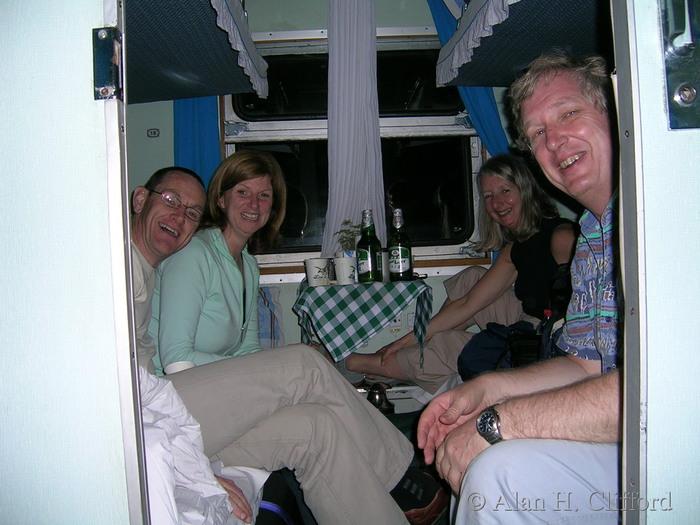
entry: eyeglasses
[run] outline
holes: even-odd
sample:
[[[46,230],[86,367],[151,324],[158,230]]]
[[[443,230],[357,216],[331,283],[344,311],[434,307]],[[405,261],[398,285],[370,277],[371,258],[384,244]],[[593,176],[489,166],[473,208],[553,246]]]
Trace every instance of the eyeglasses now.
[[[163,203],[169,207],[175,209],[179,209],[183,204],[179,198],[170,192],[160,192],[150,189],[149,191],[160,195]],[[202,212],[195,208],[185,206],[185,216],[189,219],[196,223],[200,222],[202,216]]]

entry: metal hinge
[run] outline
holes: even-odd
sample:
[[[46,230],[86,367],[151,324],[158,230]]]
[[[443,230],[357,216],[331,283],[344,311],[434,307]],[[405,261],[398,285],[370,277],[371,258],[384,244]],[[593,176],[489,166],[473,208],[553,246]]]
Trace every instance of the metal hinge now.
[[[236,136],[243,132],[248,131],[248,127],[247,123],[238,122],[232,121],[224,121],[224,130],[225,136]]]
[[[669,124],[672,129],[700,128],[700,39],[700,25],[698,21],[697,2],[686,0],[670,0],[665,2],[662,11],[663,24],[666,47],[664,57],[666,77],[667,101]]]
[[[463,117],[456,120],[456,124],[458,125],[462,125],[464,127],[468,129],[473,129],[473,124],[468,114]]]
[[[121,34],[115,26],[92,29],[93,50],[94,100],[103,100],[117,98],[123,101],[122,70],[122,55]]]

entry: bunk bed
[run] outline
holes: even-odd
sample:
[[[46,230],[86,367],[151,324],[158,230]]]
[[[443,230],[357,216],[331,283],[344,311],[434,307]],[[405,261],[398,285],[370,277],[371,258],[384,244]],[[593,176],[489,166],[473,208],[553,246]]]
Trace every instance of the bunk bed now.
[[[124,30],[127,103],[139,103],[255,91],[261,97],[267,97],[267,65],[256,49],[247,27],[246,16],[240,0],[191,0],[184,2],[177,0],[127,0],[124,4]]]
[[[501,87],[508,87],[520,72],[535,58],[545,51],[554,47],[563,48],[578,56],[601,55],[612,65],[612,33],[608,0],[470,0],[464,10],[455,33],[440,51],[437,67],[437,85]]]

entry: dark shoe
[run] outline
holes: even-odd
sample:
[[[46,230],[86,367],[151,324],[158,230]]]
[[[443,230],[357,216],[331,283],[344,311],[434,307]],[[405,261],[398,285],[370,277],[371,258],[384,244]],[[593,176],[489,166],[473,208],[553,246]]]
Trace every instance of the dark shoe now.
[[[372,385],[369,390],[367,397],[368,401],[384,414],[395,414],[395,404],[388,400],[387,391],[388,385],[380,382]]]
[[[437,521],[443,514],[447,510],[450,497],[448,492],[442,485],[429,505],[421,509],[413,509],[404,513],[407,519],[411,525],[431,525],[437,522]]]

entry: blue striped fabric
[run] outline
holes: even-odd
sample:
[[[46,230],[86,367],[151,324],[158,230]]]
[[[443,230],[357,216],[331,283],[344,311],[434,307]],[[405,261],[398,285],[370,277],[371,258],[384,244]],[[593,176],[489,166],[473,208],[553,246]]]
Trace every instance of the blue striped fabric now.
[[[260,509],[268,510],[278,515],[283,521],[287,525],[295,525],[291,518],[288,515],[282,507],[274,503],[266,501],[262,501],[260,504]]]
[[[259,287],[258,304],[258,326],[260,345],[263,349],[267,349],[276,348],[284,346],[284,340],[281,315],[282,309],[279,303],[279,289],[265,286]]]
[[[601,360],[601,371],[605,373],[615,369],[618,364],[619,299],[617,285],[619,270],[616,209],[617,195],[616,193],[605,211],[600,222],[594,214],[586,211],[580,220],[581,234],[577,242],[576,253],[571,265],[572,296],[567,310],[566,323],[557,344],[563,350],[573,355],[589,360]]]

